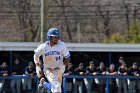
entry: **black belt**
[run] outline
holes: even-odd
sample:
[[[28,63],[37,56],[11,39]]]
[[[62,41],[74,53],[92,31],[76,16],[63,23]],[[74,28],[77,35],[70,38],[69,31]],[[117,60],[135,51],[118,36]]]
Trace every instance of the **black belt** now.
[[[55,70],[60,70],[60,68],[58,67],[56,68],[48,68],[46,69]]]

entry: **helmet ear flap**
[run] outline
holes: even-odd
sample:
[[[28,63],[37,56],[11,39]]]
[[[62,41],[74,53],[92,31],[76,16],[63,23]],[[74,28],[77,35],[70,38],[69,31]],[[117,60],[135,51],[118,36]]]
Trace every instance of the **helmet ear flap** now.
[[[47,40],[50,40],[50,36],[47,36]]]
[[[51,36],[48,36],[47,39],[48,40],[50,41],[51,40]]]
[[[48,36],[48,40],[50,41],[51,40],[51,36]]]

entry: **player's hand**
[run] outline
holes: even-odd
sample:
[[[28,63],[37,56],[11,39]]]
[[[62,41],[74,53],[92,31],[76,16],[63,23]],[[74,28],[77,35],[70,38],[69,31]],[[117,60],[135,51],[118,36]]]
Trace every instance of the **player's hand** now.
[[[68,59],[64,58],[63,63],[64,65],[68,65],[69,61]]]
[[[126,71],[124,74],[125,75],[127,75]]]
[[[95,72],[91,74],[96,75],[98,74]]]
[[[106,74],[106,73],[105,71],[100,74],[104,75]]]
[[[12,75],[16,75],[18,73],[14,72],[13,71]]]
[[[6,73],[4,73],[3,76],[8,76],[8,74]]]
[[[84,72],[80,72],[80,75],[84,75]]]

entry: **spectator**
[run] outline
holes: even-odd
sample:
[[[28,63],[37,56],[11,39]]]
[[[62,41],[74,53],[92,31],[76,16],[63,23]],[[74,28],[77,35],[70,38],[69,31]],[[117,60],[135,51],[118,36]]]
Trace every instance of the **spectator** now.
[[[74,89],[73,84],[74,86],[73,82],[73,78],[69,78],[66,80],[67,92],[68,93],[73,93],[73,87]],[[66,68],[65,73],[62,75],[74,75],[75,74],[73,66],[72,62],[71,64],[70,62]]]
[[[123,93],[127,93],[127,79],[121,78],[119,79],[118,80],[118,93]],[[121,75],[126,76],[127,74],[127,72],[128,70],[125,62],[122,62],[122,64],[118,69],[118,74]],[[123,88],[123,92],[122,91]]]
[[[136,85],[138,89],[137,88],[138,92],[136,93],[140,93],[140,79],[137,79]],[[139,68],[139,76],[140,74],[140,66]]]
[[[1,66],[0,67],[0,76],[8,76],[9,74],[9,68],[6,62],[3,62]],[[7,79],[0,79],[0,93],[4,93],[8,92],[6,88],[8,87],[4,86],[9,83],[5,81],[7,81]]]
[[[27,93],[32,93],[32,82],[34,79],[36,73],[35,70],[36,72],[34,65],[34,63],[33,62],[29,62],[28,66],[25,68],[25,75],[31,76],[29,77],[31,78],[23,79],[22,78],[23,86],[23,90],[25,93],[29,92]]]
[[[101,76],[107,75],[106,74],[106,68],[103,62],[100,62],[99,67],[97,67],[97,74]],[[105,93],[105,79],[101,79],[103,78],[99,79],[98,80],[98,89],[99,93]]]
[[[76,79],[75,80],[74,84],[75,82],[75,88],[74,93],[83,93],[83,88],[84,82],[82,78],[78,79],[80,78]],[[75,70],[75,71],[77,75],[82,75],[80,76],[85,75],[86,75],[86,70],[84,69],[84,65],[85,64],[81,63],[79,65]]]
[[[22,70],[21,72],[22,66],[19,59],[17,58],[14,60],[14,64],[12,68],[12,76],[17,75],[22,75],[23,74]],[[21,93],[21,80],[23,79],[12,79],[11,82],[10,86],[11,86],[12,93]]]
[[[86,75],[97,75],[96,68],[94,62],[95,61],[90,61],[89,64],[90,65],[86,67]],[[86,84],[86,89],[87,93],[91,93],[91,90],[93,82],[94,82],[95,85],[95,82],[93,78],[90,79],[84,78],[85,86]]]
[[[124,61],[124,59],[121,55],[119,58],[119,66],[121,66]]]
[[[118,59],[117,64],[116,62],[115,67],[118,71],[118,68],[123,64],[121,63],[125,61],[123,56],[120,56]]]
[[[139,67],[138,69],[138,65],[135,61],[132,66],[133,67],[130,67],[128,71],[128,75],[133,76],[140,76],[139,72],[140,73]],[[130,81],[128,85],[129,91],[129,93],[135,93],[136,91],[135,87],[136,85],[136,79],[129,79],[129,81]]]
[[[116,93],[117,91],[116,79],[110,79],[109,84],[109,90],[110,92],[108,93]],[[110,64],[109,68],[107,70],[106,74],[112,76],[117,75],[117,71],[114,64]]]

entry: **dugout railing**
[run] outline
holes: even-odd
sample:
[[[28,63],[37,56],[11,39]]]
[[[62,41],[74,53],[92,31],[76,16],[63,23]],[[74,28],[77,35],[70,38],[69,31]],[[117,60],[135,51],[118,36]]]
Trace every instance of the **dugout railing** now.
[[[66,76],[67,75],[63,76],[63,93],[66,93],[67,88],[66,84],[66,80],[69,78],[74,78],[72,79],[76,78],[75,79],[79,78],[83,78],[84,80],[84,78],[91,79],[91,78],[96,79],[94,78],[98,79],[97,78],[105,79],[105,83],[106,81],[105,85],[106,83],[105,93],[109,93],[109,80],[112,79],[122,79],[120,78],[125,79],[140,79],[140,76],[124,76],[120,75],[110,76],[105,75],[107,76],[90,76],[86,75],[84,76],[72,75],[68,75]]]
[[[83,76],[73,75],[69,75],[67,76],[63,76],[63,86],[62,90],[63,88],[63,93],[66,93],[67,88],[66,84],[66,80],[69,78],[74,78],[72,79],[76,78],[74,79],[79,78],[85,78],[89,79],[94,78],[92,79],[98,78],[105,79],[106,83],[105,93],[109,93],[109,79],[121,79],[119,78],[128,79],[140,79],[140,76],[123,76],[119,75],[113,76],[89,76],[87,75]],[[0,76],[0,80],[3,79],[20,79],[18,78],[22,79],[26,79],[31,77],[27,75],[22,76],[24,75],[16,75],[14,76]],[[36,83],[38,83],[38,81],[37,77],[35,77],[36,79]],[[38,93],[38,90],[36,90],[36,93]],[[37,89],[37,86],[36,87]]]
[[[12,76],[0,76],[0,80],[5,79],[5,80],[10,79],[25,79],[32,78],[28,75],[14,75]],[[36,93],[39,93],[37,89],[38,86],[37,86],[39,82],[38,83],[38,79],[36,75],[34,78],[36,81]],[[9,82],[9,84],[10,84],[10,83]]]

